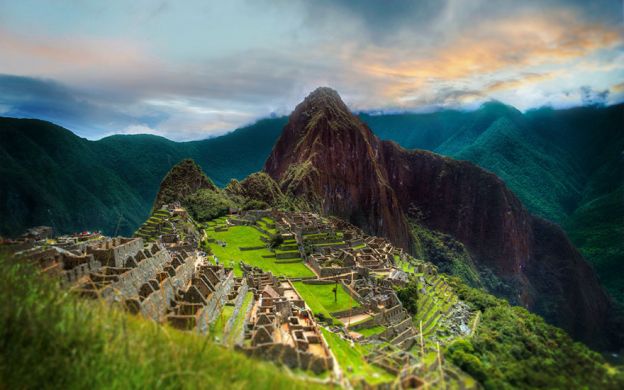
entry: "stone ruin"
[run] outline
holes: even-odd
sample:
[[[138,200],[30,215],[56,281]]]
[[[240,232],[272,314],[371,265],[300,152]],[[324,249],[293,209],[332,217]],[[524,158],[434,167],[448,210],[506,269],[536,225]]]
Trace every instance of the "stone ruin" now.
[[[259,356],[273,360],[292,368],[300,368],[318,373],[333,369],[333,360],[311,311],[307,309],[304,301],[299,295],[290,281],[277,279],[270,273],[259,273],[253,270],[247,277],[250,286],[254,288],[257,298],[249,316],[249,320],[246,326],[245,337],[246,341],[240,349],[253,356]]]

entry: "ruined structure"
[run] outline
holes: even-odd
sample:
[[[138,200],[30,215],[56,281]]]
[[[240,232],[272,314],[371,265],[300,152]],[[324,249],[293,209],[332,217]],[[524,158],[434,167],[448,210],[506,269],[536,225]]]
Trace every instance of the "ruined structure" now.
[[[385,239],[366,235],[358,228],[335,218],[325,218],[310,212],[246,211],[229,216],[211,229],[217,234],[244,225],[259,230],[262,245],[255,247],[240,247],[241,253],[258,248],[267,249],[270,245],[270,237],[281,236],[281,244],[274,249],[276,261],[300,261],[315,273],[315,277],[293,278],[278,277],[241,261],[227,267],[199,248],[198,231],[189,236],[179,223],[191,220],[180,206],[172,203],[156,211],[150,218],[153,230],[142,228],[135,238],[103,237],[99,233],[59,237],[51,241],[29,241],[29,247],[17,253],[18,257],[35,263],[48,274],[58,276],[66,287],[86,297],[101,299],[160,323],[165,323],[182,330],[197,332],[252,356],[315,373],[341,371],[321,328],[350,343],[371,344],[366,361],[398,377],[406,385],[416,385],[436,367],[424,364],[413,352],[416,347],[431,353],[430,346],[422,345],[423,333],[437,338],[436,321],[441,320],[456,334],[465,334],[471,313],[458,303],[445,306],[443,311],[428,315],[434,307],[433,303],[448,299],[444,280],[438,277],[435,267],[411,257]],[[330,312],[331,319],[313,312],[293,283],[294,279],[305,285],[331,285],[344,290],[354,304],[347,310]],[[414,318],[405,310],[394,289],[409,282],[406,266],[418,277],[423,292],[421,329],[414,325]],[[205,245],[227,245],[204,231]],[[449,320],[450,314],[462,317],[461,325]],[[452,370],[444,371],[445,379],[451,380]],[[236,264],[243,277],[234,275]],[[162,231],[168,222],[172,232]],[[371,329],[380,329],[372,335],[366,332]]]
[[[333,368],[333,360],[312,313],[298,294],[290,281],[278,281],[269,274],[263,275],[253,274],[249,276],[253,281],[256,291],[257,299],[251,311],[245,334],[247,340],[242,349],[251,355],[265,357],[284,364],[292,368],[298,367],[318,373]]]

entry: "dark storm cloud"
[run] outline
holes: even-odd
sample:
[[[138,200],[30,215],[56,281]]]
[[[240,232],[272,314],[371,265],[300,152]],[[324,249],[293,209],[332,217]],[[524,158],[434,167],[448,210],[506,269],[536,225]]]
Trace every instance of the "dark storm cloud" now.
[[[100,101],[96,102],[81,92],[70,88],[51,80],[10,75],[0,75],[0,105],[2,109],[1,115],[14,117],[35,118],[51,121],[79,132],[82,136],[91,137],[101,135],[104,130],[110,131],[110,127],[120,129],[131,123],[139,122],[153,125],[164,119],[158,115],[135,117],[118,111]]]

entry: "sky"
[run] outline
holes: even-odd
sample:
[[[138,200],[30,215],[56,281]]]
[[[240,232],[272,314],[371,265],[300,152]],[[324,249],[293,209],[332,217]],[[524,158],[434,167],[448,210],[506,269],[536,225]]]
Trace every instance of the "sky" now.
[[[552,1],[430,0],[412,1],[282,0],[174,1],[0,0],[0,116],[29,117],[53,121],[88,139],[97,139],[114,134],[154,134],[181,141],[217,136],[270,115],[287,115],[310,92],[320,85],[335,88],[353,111],[395,112],[400,111],[429,111],[446,108],[473,109],[492,98],[524,110],[546,106],[561,108],[593,104],[613,104],[624,100],[624,0]]]

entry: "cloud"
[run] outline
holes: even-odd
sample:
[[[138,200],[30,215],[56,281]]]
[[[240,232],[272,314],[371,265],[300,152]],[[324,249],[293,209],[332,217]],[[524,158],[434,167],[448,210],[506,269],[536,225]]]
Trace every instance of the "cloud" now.
[[[226,133],[244,124],[251,123],[261,115],[255,112],[237,111],[230,108],[221,108],[208,100],[179,98],[164,100],[145,100],[141,98],[134,100],[124,100],[118,104],[113,104],[114,98],[105,94],[97,95],[64,85],[52,80],[8,75],[0,75],[0,113],[7,116],[44,119],[61,125],[85,137],[94,139],[113,134],[137,134],[141,133],[159,135],[179,141],[205,138]]]
[[[624,92],[624,82],[621,82],[612,86],[612,91],[618,93]]]
[[[541,81],[548,80],[555,78],[558,75],[562,73],[558,72],[551,72],[549,73],[527,73],[521,74],[519,78],[515,78],[503,80],[495,81],[487,85],[484,90],[489,93],[490,93],[502,90],[518,89],[528,85],[534,84]]]
[[[37,30],[26,31],[18,18],[0,7],[4,22],[0,28],[0,74],[0,105],[8,114],[38,117],[55,121],[92,139],[105,134],[143,131],[182,140],[215,136],[272,113],[287,114],[308,92],[323,84],[337,89],[353,110],[421,110],[436,107],[467,107],[494,98],[523,109],[548,104],[582,104],[599,100],[601,91],[612,91],[603,97],[608,104],[622,97],[613,87],[624,75],[621,59],[624,55],[621,22],[614,18],[613,2],[552,1],[544,2],[438,0],[434,1],[272,1],[260,3],[243,0],[211,5],[163,2],[144,8],[113,1],[104,5],[83,5],[64,8],[74,22],[99,13],[102,17],[92,23],[63,23],[60,27],[43,16]],[[585,85],[591,89],[585,95],[580,92]]]
[[[601,91],[595,91],[589,86],[582,86],[580,89],[581,100],[584,105],[604,105],[606,102],[610,92],[608,89]]]
[[[109,110],[101,108],[84,97],[59,83],[51,80],[8,75],[0,75],[0,105],[6,107],[4,115],[20,117],[40,118],[63,124],[87,136],[92,135],[96,132],[105,129],[97,126],[96,122],[115,122],[115,117],[120,115]]]

